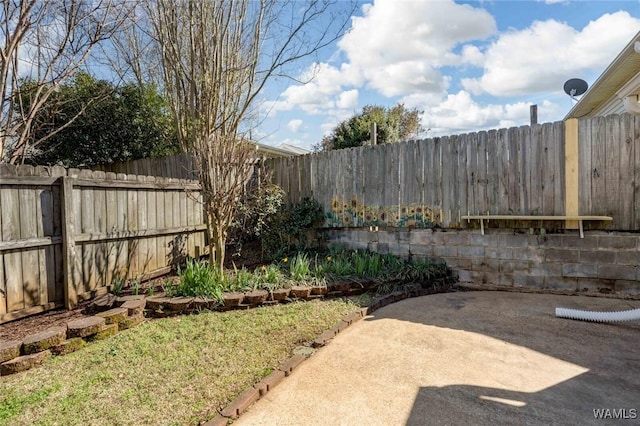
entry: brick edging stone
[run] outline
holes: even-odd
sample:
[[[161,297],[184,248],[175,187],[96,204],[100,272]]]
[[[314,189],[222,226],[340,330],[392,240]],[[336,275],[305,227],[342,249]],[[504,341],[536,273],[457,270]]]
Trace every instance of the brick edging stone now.
[[[212,419],[204,423],[204,426],[221,426],[229,424],[240,417],[245,411],[287,377],[303,362],[313,355],[314,351],[308,355],[294,354],[270,374],[254,385],[244,391],[222,410]],[[415,287],[389,294],[373,299],[369,306],[358,309],[345,317],[330,329],[319,334],[311,343],[311,347],[318,348],[325,346],[337,335],[368,315],[380,308],[407,298],[422,296],[454,290],[452,287],[443,288],[437,291]]]

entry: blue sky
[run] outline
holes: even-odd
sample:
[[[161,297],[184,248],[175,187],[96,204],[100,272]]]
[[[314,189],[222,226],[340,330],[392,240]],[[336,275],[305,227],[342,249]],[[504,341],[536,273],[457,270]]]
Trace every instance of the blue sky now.
[[[340,122],[358,112],[367,104],[392,106],[399,102],[424,111],[423,124],[429,136],[448,135],[529,123],[529,104],[537,104],[539,122],[561,120],[573,104],[561,88],[568,78],[581,78],[591,84],[640,29],[640,1],[482,1],[424,0],[374,0],[362,3],[350,20],[348,33],[333,45],[319,53],[313,62],[299,64],[298,77],[314,76],[310,83],[302,85],[290,80],[274,82],[264,94],[261,124],[252,137],[263,143],[276,146],[285,143],[309,149]]]

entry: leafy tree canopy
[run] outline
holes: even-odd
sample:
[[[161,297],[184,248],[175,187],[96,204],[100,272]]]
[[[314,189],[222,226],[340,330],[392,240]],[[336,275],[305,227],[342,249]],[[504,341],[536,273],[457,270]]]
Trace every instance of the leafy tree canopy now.
[[[371,105],[365,106],[361,112],[342,122],[334,129],[330,135],[324,137],[316,149],[325,150],[338,149],[361,146],[368,143],[371,138],[371,124],[375,122],[377,127],[377,143],[395,143],[417,136],[424,131],[420,123],[422,112],[417,109],[408,109],[400,103],[390,108],[386,108],[382,106]]]
[[[25,163],[43,165],[59,164],[68,167],[89,166],[171,154],[179,151],[174,121],[164,99],[153,85],[139,86],[131,83],[116,88],[111,82],[98,80],[86,73],[80,73],[72,80],[58,89],[46,102],[39,112],[31,127],[31,134],[34,139],[45,139],[24,159]],[[21,86],[23,102],[29,102],[30,95],[38,90],[38,84],[26,79]]]

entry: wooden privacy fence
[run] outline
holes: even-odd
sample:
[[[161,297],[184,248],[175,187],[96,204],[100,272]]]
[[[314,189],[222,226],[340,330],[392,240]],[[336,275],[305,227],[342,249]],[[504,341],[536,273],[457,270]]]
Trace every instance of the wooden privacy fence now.
[[[204,222],[198,183],[190,181],[72,169],[23,166],[17,167],[1,165],[0,173],[0,323],[62,305],[73,306],[78,301],[107,291],[114,278],[140,279],[168,272],[170,267],[188,255],[196,256],[204,246]]]
[[[565,153],[565,122],[556,122],[392,144],[346,149],[295,157],[267,160],[266,167],[273,172],[273,181],[286,191],[292,203],[309,196],[320,202],[326,213],[325,227],[372,226],[432,226],[454,227],[464,225],[462,215],[564,215],[566,210]],[[578,191],[579,215],[612,215],[613,221],[606,224],[597,222],[588,226],[625,230],[640,230],[640,118],[629,115],[614,115],[605,118],[583,119],[578,122],[578,158],[574,167],[578,168],[578,188],[569,190]]]
[[[191,154],[185,153],[180,153],[174,155],[159,157],[134,160],[96,166],[95,169],[100,171],[129,174],[193,180],[198,180],[198,169],[195,160]]]

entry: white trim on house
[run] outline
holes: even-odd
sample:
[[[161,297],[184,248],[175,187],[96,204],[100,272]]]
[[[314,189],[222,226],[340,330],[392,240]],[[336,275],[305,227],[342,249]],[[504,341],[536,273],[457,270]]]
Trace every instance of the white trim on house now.
[[[636,49],[636,43],[640,38],[640,31],[634,37],[572,108],[564,119],[600,116],[625,112],[622,98],[640,92],[640,54]]]

